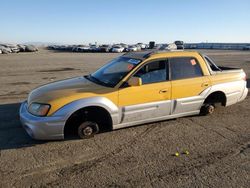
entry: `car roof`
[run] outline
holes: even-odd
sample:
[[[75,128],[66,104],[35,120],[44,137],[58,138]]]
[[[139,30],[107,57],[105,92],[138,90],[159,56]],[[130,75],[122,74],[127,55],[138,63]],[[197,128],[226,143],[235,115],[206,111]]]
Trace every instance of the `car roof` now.
[[[146,56],[150,53],[152,52],[150,51],[143,51],[139,52],[129,52],[123,55],[125,57],[136,59],[138,59],[142,60],[146,59]]]
[[[125,57],[137,59],[144,60],[149,58],[160,58],[166,56],[170,55],[168,54],[179,55],[188,56],[192,55],[196,55],[199,53],[195,51],[191,51],[175,50],[145,50],[147,51],[135,52],[129,52],[123,55]]]

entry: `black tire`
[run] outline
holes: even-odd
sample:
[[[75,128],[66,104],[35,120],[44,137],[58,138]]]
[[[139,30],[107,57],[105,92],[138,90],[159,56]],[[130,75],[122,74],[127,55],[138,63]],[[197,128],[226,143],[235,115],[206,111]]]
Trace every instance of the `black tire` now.
[[[214,104],[204,104],[201,108],[200,114],[203,115],[209,115],[213,113],[215,109],[215,108]]]
[[[87,122],[83,122],[80,126],[79,124],[78,131],[78,136],[83,139],[89,138],[92,137],[99,132],[99,127],[97,123],[95,122],[89,121],[85,121]]]

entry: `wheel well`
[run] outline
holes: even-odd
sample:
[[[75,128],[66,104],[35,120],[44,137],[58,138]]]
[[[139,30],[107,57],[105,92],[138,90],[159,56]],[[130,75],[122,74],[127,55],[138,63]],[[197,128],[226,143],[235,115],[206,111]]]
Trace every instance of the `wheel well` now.
[[[105,109],[101,107],[97,106],[88,106],[90,107],[85,107],[74,112],[68,119],[65,124],[64,131],[64,135],[67,136],[72,135],[76,135],[78,126],[85,121],[95,121],[99,126],[100,131],[102,132],[107,131],[112,129],[112,119],[108,111]]]
[[[226,106],[226,97],[225,93],[224,93],[220,91],[217,91],[212,93],[205,99],[204,104],[210,104],[221,103],[222,106]]]

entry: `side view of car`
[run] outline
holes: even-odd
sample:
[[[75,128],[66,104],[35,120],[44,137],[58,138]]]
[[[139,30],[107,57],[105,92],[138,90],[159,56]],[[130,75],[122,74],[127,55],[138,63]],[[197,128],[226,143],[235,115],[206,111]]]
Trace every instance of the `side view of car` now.
[[[127,53],[113,60],[92,74],[64,80],[51,83],[37,88],[30,93],[27,101],[23,102],[20,108],[20,119],[24,128],[32,138],[46,140],[62,139],[70,133],[77,135],[81,138],[88,138],[101,131],[112,130],[146,123],[193,115],[207,115],[213,113],[217,105],[227,106],[232,105],[245,99],[248,92],[246,85],[246,75],[243,69],[218,66],[207,56],[194,51],[145,51],[141,52],[133,52]]]
[[[112,52],[120,53],[124,51],[125,48],[119,45],[116,45],[112,47]]]
[[[98,48],[101,49],[98,51],[103,52],[110,52],[112,47],[110,46],[112,45],[102,45]]]
[[[75,52],[89,52],[90,51],[90,47],[85,45],[80,45],[82,46],[79,46],[72,48],[72,51]]]
[[[94,45],[90,45],[89,51],[92,52],[99,52],[100,48],[99,50],[99,45],[92,44]]]
[[[163,44],[159,46],[158,45],[158,50],[177,50],[177,48],[176,44],[172,43],[173,44]]]
[[[141,49],[145,49],[149,47],[145,44],[141,43],[137,43],[137,45],[139,45]]]
[[[11,48],[7,47],[3,45],[0,45],[0,49],[3,54],[5,54],[12,53],[12,52]]]
[[[134,52],[138,50],[137,46],[133,45],[129,45],[131,46],[128,46],[127,51],[132,52]]]
[[[182,41],[175,41],[174,43],[177,47],[177,49],[183,50],[184,48],[184,42]]]

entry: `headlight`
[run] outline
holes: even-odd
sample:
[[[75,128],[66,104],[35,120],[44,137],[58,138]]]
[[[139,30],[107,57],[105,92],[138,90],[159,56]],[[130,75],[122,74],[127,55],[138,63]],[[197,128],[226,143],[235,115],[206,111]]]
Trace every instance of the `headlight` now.
[[[46,116],[50,108],[50,105],[48,104],[33,103],[28,107],[28,111],[32,114],[38,116]]]

